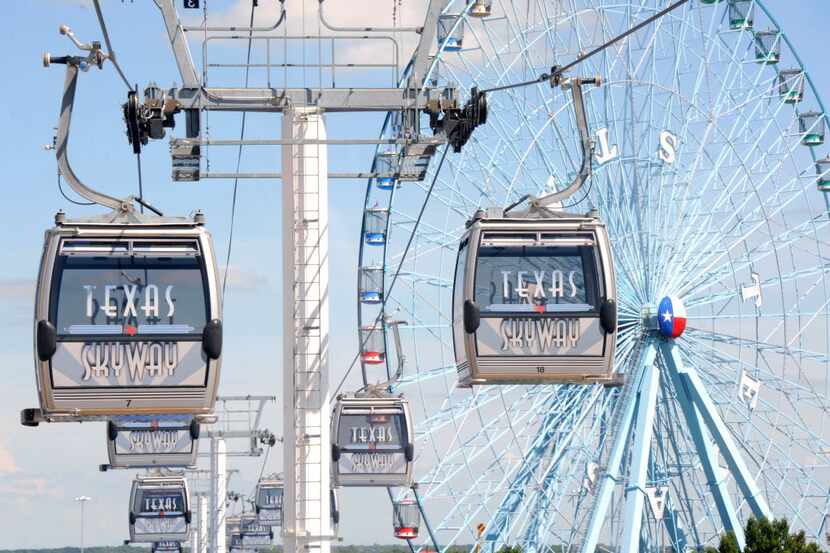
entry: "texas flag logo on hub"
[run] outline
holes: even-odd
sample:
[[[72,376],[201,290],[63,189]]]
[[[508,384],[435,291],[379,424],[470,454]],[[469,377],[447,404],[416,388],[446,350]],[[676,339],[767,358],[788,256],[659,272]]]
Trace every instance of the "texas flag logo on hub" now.
[[[676,297],[671,295],[663,298],[659,305],[657,315],[660,333],[666,337],[671,338],[678,338],[685,330],[687,321],[685,308],[682,302]]]

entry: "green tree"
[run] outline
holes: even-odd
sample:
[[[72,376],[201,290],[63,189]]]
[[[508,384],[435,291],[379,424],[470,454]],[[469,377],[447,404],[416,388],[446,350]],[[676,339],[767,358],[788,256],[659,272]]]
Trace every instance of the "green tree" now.
[[[789,523],[784,519],[771,520],[765,519],[759,519],[752,517],[748,522],[745,529],[746,545],[743,553],[822,553],[817,544],[807,541],[805,532],[790,533]],[[741,553],[734,533],[728,532],[722,536],[718,549],[718,553]]]
[[[730,531],[723,535],[717,550],[718,553],[740,553],[740,548],[738,544],[737,539],[734,532]]]

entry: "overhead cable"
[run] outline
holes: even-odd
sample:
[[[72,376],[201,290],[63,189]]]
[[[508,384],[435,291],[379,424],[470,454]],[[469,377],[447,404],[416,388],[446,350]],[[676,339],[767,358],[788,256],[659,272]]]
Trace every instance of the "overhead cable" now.
[[[107,54],[110,61],[112,62],[118,73],[128,90],[132,90],[132,88],[117,60],[116,55],[113,49],[105,21],[103,15],[99,0],[93,0],[95,10],[102,32],[107,49]]]
[[[478,93],[485,93],[504,90],[532,85],[548,81],[555,83],[565,72],[616,43],[624,39],[648,25],[687,3],[689,0],[679,0],[669,6],[594,49],[589,52],[578,57],[575,60],[564,66],[554,66],[550,73],[544,73],[535,79],[481,90]]]
[[[223,278],[222,287],[222,303],[224,304],[225,293],[229,272],[232,249],[235,218],[238,190],[239,177],[237,175],[234,180],[232,199],[229,239]],[[257,2],[252,2],[251,9],[245,73],[244,84],[244,88],[248,88],[250,69],[254,15]],[[238,151],[235,174],[239,175],[243,148],[244,144],[240,143]],[[243,112],[242,115],[240,135],[240,141],[244,140],[246,125],[246,118],[247,112]]]

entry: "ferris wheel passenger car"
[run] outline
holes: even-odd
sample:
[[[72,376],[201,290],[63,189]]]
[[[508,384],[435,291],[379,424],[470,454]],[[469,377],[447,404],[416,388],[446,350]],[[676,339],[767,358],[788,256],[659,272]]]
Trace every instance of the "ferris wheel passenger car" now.
[[[459,246],[453,289],[453,334],[459,385],[466,388],[474,384],[614,383],[613,361],[616,337],[616,293],[610,244],[606,227],[593,212],[583,216],[555,212],[551,218],[505,217],[499,209],[493,218],[481,211],[471,220]]]
[[[42,415],[49,420],[60,420],[61,416],[85,417],[154,414],[183,414],[202,415],[212,413],[219,379],[222,340],[221,309],[212,239],[204,227],[201,213],[192,218],[155,217],[131,212],[67,221],[59,212],[55,227],[46,232],[37,288],[34,331],[36,374]]]
[[[162,477],[140,477],[133,481],[131,493],[129,518],[130,540],[137,543],[151,543],[165,541],[188,541],[190,533],[191,513],[189,505],[189,495],[186,479],[181,476],[166,476]]]
[[[418,538],[421,517],[418,503],[412,499],[409,498],[393,502],[393,533],[396,538],[409,540]]]
[[[388,487],[393,486],[408,487],[412,480],[412,464],[414,452],[412,419],[408,402],[400,396],[370,397],[339,396],[332,419],[332,461],[334,484],[338,486],[377,486]]]

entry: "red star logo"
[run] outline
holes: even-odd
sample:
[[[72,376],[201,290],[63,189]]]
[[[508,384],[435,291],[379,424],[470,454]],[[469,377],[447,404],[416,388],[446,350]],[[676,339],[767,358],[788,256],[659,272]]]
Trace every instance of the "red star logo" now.
[[[544,313],[545,311],[545,306],[543,305],[534,305],[533,307],[533,311],[539,313]]]
[[[124,333],[128,336],[135,336],[137,333],[137,329],[135,326],[131,325],[126,325],[124,328]]]

